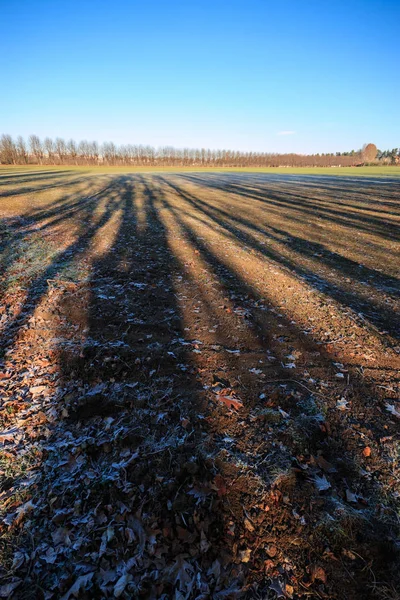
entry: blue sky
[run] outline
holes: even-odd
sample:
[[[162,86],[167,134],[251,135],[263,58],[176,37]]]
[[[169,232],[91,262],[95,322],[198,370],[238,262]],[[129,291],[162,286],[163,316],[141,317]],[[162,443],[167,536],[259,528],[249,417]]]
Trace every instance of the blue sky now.
[[[0,67],[1,71],[0,132],[26,136],[33,133],[43,136],[148,144],[264,151],[322,152],[358,149],[364,142],[374,142],[381,148],[400,146],[400,46],[399,42],[400,0],[338,0],[331,2],[318,0],[218,0],[184,1],[88,0],[61,2],[42,0],[0,1]]]

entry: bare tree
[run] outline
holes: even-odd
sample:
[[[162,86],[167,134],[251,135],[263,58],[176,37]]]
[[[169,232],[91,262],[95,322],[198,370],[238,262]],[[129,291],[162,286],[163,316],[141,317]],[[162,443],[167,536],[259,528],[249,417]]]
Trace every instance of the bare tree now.
[[[78,165],[77,164],[77,158],[78,154],[77,145],[75,141],[71,139],[70,139],[67,144],[67,152],[72,164]]]
[[[16,146],[17,158],[17,162],[20,164],[27,164],[28,162],[28,153],[25,141],[22,136],[18,136]]]
[[[64,139],[60,138],[56,138],[55,143],[55,151],[58,157],[59,163],[63,164],[67,156],[67,147],[65,142]]]
[[[89,149],[91,162],[93,164],[98,164],[99,158],[99,147],[97,142],[96,141],[92,141],[89,145]]]
[[[51,164],[55,164],[55,145],[52,139],[48,137],[47,136],[44,140],[43,144],[44,150],[47,156],[48,163]]]
[[[10,134],[3,134],[0,139],[0,162],[4,164],[16,164],[17,160],[17,154],[16,147],[12,138]]]
[[[43,146],[38,136],[37,136],[33,134],[29,137],[29,141],[30,149],[32,154],[35,158],[38,164],[42,164],[43,163],[44,153]]]
[[[377,160],[381,162],[395,165],[400,163],[400,153],[398,148],[381,151],[373,144],[366,144],[361,150],[355,151],[307,155],[301,155],[293,153],[282,154],[257,152],[240,152],[227,149],[219,150],[188,148],[175,148],[166,146],[156,149],[150,146],[126,144],[118,147],[112,142],[106,142],[100,148],[96,141],[90,142],[83,140],[78,144],[72,139],[67,143],[61,138],[52,139],[47,137],[42,143],[36,134],[29,137],[30,154],[28,154],[25,142],[20,135],[15,143],[11,136],[3,134],[0,140],[0,162],[10,164],[27,164],[30,160],[38,164],[43,164],[45,158],[51,164],[96,165],[102,163],[110,165],[145,165],[219,167],[277,167],[281,166],[302,167],[353,166]]]

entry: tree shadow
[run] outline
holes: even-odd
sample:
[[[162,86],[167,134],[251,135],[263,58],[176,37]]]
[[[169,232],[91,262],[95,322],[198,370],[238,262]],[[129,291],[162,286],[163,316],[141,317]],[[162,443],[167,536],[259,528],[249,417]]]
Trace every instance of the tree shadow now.
[[[75,241],[67,242],[63,250],[56,250],[49,264],[43,268],[39,263],[37,271],[30,280],[27,288],[23,290],[23,299],[16,317],[8,320],[1,331],[3,349],[13,345],[20,330],[29,320],[41,300],[46,294],[48,290],[48,282],[56,277],[74,261],[76,256],[86,251],[98,230],[106,224],[115,210],[113,194],[116,194],[119,188],[118,184],[114,183],[98,193],[89,197],[76,199],[71,204],[71,198],[67,195],[57,201],[54,207],[34,210],[23,218],[21,224],[20,220],[10,219],[11,230],[5,238],[5,242],[0,249],[2,253],[0,268],[3,281],[7,279],[7,272],[13,270],[13,266],[19,259],[24,260],[24,253],[29,245],[35,245],[30,238],[33,234],[40,234],[46,229],[61,224],[65,227],[78,227]],[[92,215],[96,207],[103,199],[106,203],[104,212],[98,221],[93,222]],[[3,292],[3,297],[7,291],[7,287]]]
[[[352,529],[348,539],[336,540],[336,551],[344,544],[360,544],[364,555],[369,555],[382,580],[391,582],[395,578],[396,546],[396,535],[391,528],[396,526],[396,517],[391,523],[386,514],[380,514],[380,508],[388,501],[378,482],[361,474],[360,464],[355,455],[357,429],[361,426],[373,431],[373,436],[376,440],[385,439],[388,424],[376,409],[376,401],[382,397],[382,391],[362,377],[355,366],[349,367],[352,383],[343,385],[333,384],[322,403],[320,394],[306,387],[307,380],[295,381],[288,376],[288,370],[279,366],[268,370],[268,380],[263,381],[259,390],[249,385],[243,387],[241,392],[247,395],[247,403],[254,406],[259,391],[274,393],[277,382],[286,382],[283,397],[287,394],[290,398],[287,404],[281,396],[281,404],[297,422],[296,426],[277,433],[275,438],[292,447],[291,460],[297,462],[294,456],[304,453],[304,439],[297,428],[305,428],[307,452],[314,456],[323,456],[337,466],[333,495],[319,500],[321,515],[326,514],[317,522],[313,522],[305,537],[313,539],[312,529],[324,529],[330,518],[333,533],[335,519],[342,519],[346,525],[346,510],[341,502],[350,486],[356,487],[373,505],[369,508],[353,512],[346,526]],[[176,223],[174,230],[180,230],[193,249],[207,264],[207,268],[219,278],[227,296],[233,289],[242,306],[248,307],[253,317],[252,330],[263,346],[272,349],[274,354],[280,355],[282,366],[284,357],[272,335],[273,328],[270,316],[266,318],[265,311],[254,309],[261,300],[258,292],[246,278],[234,271],[229,263],[220,258],[182,217],[187,214],[180,202],[178,211],[173,205],[173,201],[164,199],[164,207],[171,212]],[[305,365],[311,373],[330,372],[333,378],[332,361],[336,359],[321,343],[300,331],[289,319],[280,315],[279,326],[291,340],[287,350],[300,352],[305,357]],[[247,457],[256,475],[265,481],[266,485],[273,488],[271,480],[271,470],[282,462],[286,451],[281,447],[271,460],[254,463],[254,456],[250,450]],[[336,398],[348,398],[362,418],[359,422],[355,414],[348,417],[335,408]],[[305,411],[305,406],[310,399],[317,400],[324,413],[322,434],[319,422]],[[300,474],[298,502],[304,501],[307,496],[311,506],[315,493],[300,483],[304,474]],[[346,571],[346,566],[342,563],[342,575],[337,571],[337,586]],[[363,591],[364,597],[374,597],[374,592]],[[329,545],[334,543],[334,535],[327,537]],[[356,520],[363,514],[361,521],[351,524],[352,516]],[[356,592],[353,588],[348,597],[356,597]],[[363,576],[359,571],[357,575],[359,585]],[[267,447],[267,454],[273,453],[273,448]],[[159,178],[163,183],[170,185],[169,181]],[[195,217],[191,214],[190,219],[195,222]],[[241,461],[246,459],[240,454]]]
[[[75,595],[85,598],[113,597],[124,584],[126,598],[260,598],[270,594],[270,582],[294,581],[296,574],[292,567],[270,574],[264,569],[273,539],[293,561],[311,565],[328,560],[335,566],[329,573],[331,592],[343,577],[349,565],[343,557],[329,559],[329,519],[352,528],[350,538],[336,540],[334,552],[350,540],[364,555],[350,566],[355,578],[349,585],[353,597],[369,597],[357,587],[372,583],[367,560],[372,560],[380,578],[391,582],[394,554],[389,520],[379,514],[380,488],[373,478],[360,479],[359,466],[353,458],[354,421],[340,416],[331,405],[323,420],[303,406],[317,406],[318,393],[303,388],[305,383],[291,380],[281,362],[292,347],[317,364],[316,369],[332,371],[332,357],[314,340],[304,335],[285,316],[276,317],[279,307],[264,302],[253,285],[201,239],[187,222],[185,206],[192,206],[197,212],[190,218],[206,227],[221,227],[221,236],[256,244],[230,216],[213,210],[166,178],[137,176],[114,177],[108,187],[91,198],[62,197],[53,205],[32,214],[24,234],[72,223],[78,227],[74,238],[31,283],[19,313],[5,328],[4,340],[11,353],[41,304],[45,307],[44,320],[53,323],[56,371],[50,396],[40,391],[36,405],[46,417],[33,438],[37,460],[31,494],[34,507],[22,536],[8,541],[18,546],[16,575],[20,575],[18,599],[59,597],[78,584]],[[389,434],[378,421],[372,424],[377,394],[352,370],[352,387],[335,386],[332,396],[343,394],[363,411],[375,437]],[[328,474],[335,493],[318,496],[300,454],[323,456],[334,464],[337,471]],[[227,385],[223,377],[236,381],[244,406],[237,414],[222,404],[210,389],[219,366],[217,385]],[[61,267],[88,260],[88,277],[68,282],[59,276]],[[271,350],[279,359],[268,368],[268,379],[256,379],[248,368]],[[50,353],[45,342],[31,351],[36,375],[45,378],[48,366],[38,367]],[[349,486],[361,496],[373,498],[375,512],[359,503],[347,508],[343,499]],[[191,263],[195,259],[213,279],[218,292],[211,296]],[[217,350],[195,338],[204,328],[225,322],[214,334]],[[267,427],[261,393],[274,400],[270,413],[279,420]],[[304,527],[294,526],[292,511],[299,510],[308,522]],[[180,240],[188,242],[188,250],[181,253]],[[278,407],[292,417],[280,419]],[[285,480],[276,476],[277,466],[284,472]],[[270,509],[254,506],[261,499]],[[279,263],[278,256],[259,251]],[[188,311],[195,312],[195,321],[189,321]],[[204,313],[193,304],[200,300]],[[28,435],[20,445],[33,442]],[[320,533],[312,546],[316,527]],[[316,584],[302,579],[302,586]],[[246,588],[248,578],[256,584]]]
[[[315,196],[311,198],[307,193],[301,194],[297,191],[289,191],[286,179],[282,177],[278,182],[284,184],[277,188],[272,185],[269,178],[264,180],[262,185],[250,192],[247,185],[249,176],[243,175],[239,177],[239,181],[220,180],[214,175],[205,176],[186,174],[180,174],[183,179],[204,187],[209,187],[241,196],[247,199],[252,199],[285,210],[291,210],[299,214],[305,219],[317,217],[322,220],[331,221],[349,228],[379,235],[384,239],[395,240],[400,240],[399,226],[391,223],[384,219],[376,216],[365,215],[352,211],[346,202],[339,205],[341,210],[331,207],[331,199],[325,195],[329,192],[335,193],[336,188],[323,188],[318,190],[322,197]],[[350,184],[344,191],[351,196],[358,193],[356,188],[351,188]],[[396,202],[395,189],[391,197]]]
[[[339,280],[335,278],[333,282],[321,276],[318,272],[296,262],[292,256],[287,256],[268,247],[262,242],[254,237],[254,234],[261,234],[267,239],[273,239],[283,246],[295,251],[298,255],[315,260],[315,254],[318,254],[318,262],[334,269],[340,274],[344,273],[363,284],[367,283],[372,287],[379,288],[395,297],[399,297],[399,282],[398,278],[384,274],[379,271],[363,266],[337,253],[330,252],[321,244],[315,243],[270,226],[261,227],[248,218],[234,215],[232,211],[222,209],[212,205],[180,187],[176,183],[163,179],[186,202],[238,239],[267,258],[297,274],[315,287],[341,304],[346,305],[354,309],[357,313],[361,311],[367,316],[367,320],[380,328],[384,328],[398,340],[400,333],[399,315],[389,306],[377,302],[374,297],[361,295],[357,292],[344,289]]]
[[[75,170],[63,168],[65,169],[57,169],[46,171],[47,170],[29,171],[21,173],[12,172],[4,174],[0,171],[0,187],[10,185],[26,183],[30,183],[43,180],[52,180],[55,178],[62,178],[67,177],[76,172]]]
[[[179,586],[188,592],[208,585],[207,571],[213,568],[219,570],[213,579],[216,590],[234,585],[227,553],[222,546],[223,519],[218,510],[220,501],[213,486],[216,470],[203,447],[206,424],[203,414],[201,388],[191,358],[174,292],[174,280],[179,266],[170,250],[156,204],[158,200],[144,179],[139,177],[116,177],[112,186],[114,197],[107,190],[102,218],[93,220],[94,204],[86,203],[79,210],[82,227],[77,238],[32,285],[24,305],[24,323],[45,296],[41,286],[49,277],[54,278],[60,262],[87,251],[96,234],[116,217],[109,243],[91,263],[89,280],[81,283],[60,281],[53,284],[58,326],[57,332],[58,395],[54,392],[52,435],[39,444],[46,460],[40,461],[33,497],[37,510],[28,535],[20,545],[24,552],[34,540],[35,552],[31,560],[24,564],[24,582],[19,588],[20,598],[40,597],[71,587],[77,579],[95,573],[91,597],[98,597],[107,587],[112,591],[123,571],[128,572],[131,594],[146,597],[171,597]],[[115,539],[108,552],[103,552],[105,522],[107,531],[113,530]],[[17,335],[10,325],[5,335],[10,349],[14,346]],[[59,556],[56,563],[44,559],[50,551]],[[137,213],[139,194],[141,215]],[[60,575],[60,559],[65,567]]]
[[[29,194],[39,194],[47,190],[62,187],[68,188],[73,186],[78,183],[87,181],[88,175],[79,175],[75,172],[64,171],[51,175],[39,177],[33,177],[24,181],[32,184],[22,187],[19,183],[17,188],[12,187],[11,189],[1,189],[1,182],[0,185],[0,202],[7,198]],[[44,185],[33,185],[38,181],[42,180],[45,179]],[[13,177],[9,182],[14,185],[16,182]],[[74,179],[70,179],[73,173],[76,177]]]

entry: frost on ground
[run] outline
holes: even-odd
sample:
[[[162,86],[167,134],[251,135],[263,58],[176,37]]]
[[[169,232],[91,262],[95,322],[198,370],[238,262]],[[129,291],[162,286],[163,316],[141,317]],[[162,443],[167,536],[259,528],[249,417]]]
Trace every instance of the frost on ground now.
[[[42,599],[142,598],[146,599],[299,598],[396,598],[399,551],[399,313],[398,309],[399,189],[396,183],[379,184],[355,179],[183,173],[179,175],[85,175],[60,171],[45,175],[2,171],[0,186],[3,190],[0,259],[2,273],[0,319],[1,460],[0,465],[1,543],[0,598]]]

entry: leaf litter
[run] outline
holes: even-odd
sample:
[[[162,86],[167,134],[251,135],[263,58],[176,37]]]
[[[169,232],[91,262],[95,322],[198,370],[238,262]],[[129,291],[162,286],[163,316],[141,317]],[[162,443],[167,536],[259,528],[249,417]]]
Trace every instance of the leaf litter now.
[[[372,420],[384,411],[398,417],[395,398],[365,407],[351,387],[350,369],[343,357],[333,363],[339,373],[332,373],[332,362],[310,343],[300,344],[279,312],[245,292],[242,286],[219,273],[225,289],[221,300],[209,275],[208,302],[199,301],[201,289],[186,276],[199,256],[187,248],[185,268],[173,256],[164,241],[164,227],[154,211],[142,236],[129,214],[113,247],[91,265],[91,278],[69,283],[55,277],[33,312],[25,302],[23,292],[6,296],[6,318],[12,321],[15,306],[25,307],[19,317],[24,326],[9,329],[0,375],[2,404],[1,465],[2,536],[8,547],[1,576],[0,597],[62,599],[79,598],[193,598],[334,597],[346,570],[338,570],[338,559],[350,561],[359,581],[368,582],[367,562],[382,572],[378,519],[388,545],[396,546],[390,503],[378,494],[375,480],[388,490],[395,482],[393,424],[377,425]],[[270,331],[269,343],[254,341],[257,327]],[[220,328],[210,327],[209,301],[216,309]],[[152,186],[135,181],[151,203]],[[120,182],[120,194],[129,193],[129,183]]]

